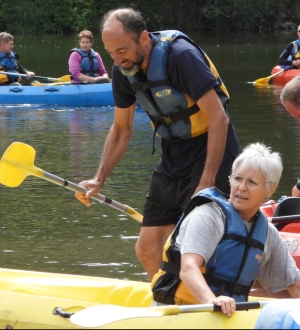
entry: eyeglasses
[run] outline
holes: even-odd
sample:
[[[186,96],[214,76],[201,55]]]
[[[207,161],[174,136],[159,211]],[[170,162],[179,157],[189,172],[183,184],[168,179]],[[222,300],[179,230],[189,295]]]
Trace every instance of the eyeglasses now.
[[[260,186],[267,185],[259,183],[257,179],[243,176],[242,175],[232,174],[233,175],[229,176],[229,181],[231,186],[240,186],[244,180],[245,178],[246,185],[249,190],[255,190]],[[271,183],[270,181],[269,183]]]

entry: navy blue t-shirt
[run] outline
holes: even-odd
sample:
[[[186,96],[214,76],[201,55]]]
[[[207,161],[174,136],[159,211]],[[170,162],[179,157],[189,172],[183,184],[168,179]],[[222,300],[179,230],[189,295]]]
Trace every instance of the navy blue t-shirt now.
[[[211,71],[207,63],[205,56],[194,46],[184,39],[178,38],[171,43],[167,60],[167,77],[168,83],[178,90],[187,93],[195,101],[197,101],[210,90],[219,86],[219,83]],[[199,136],[176,143],[170,142],[165,139],[161,141],[162,151],[160,161],[158,165],[159,169],[170,176],[183,179],[200,174],[203,170],[206,158],[207,142],[207,133]],[[134,93],[126,76],[123,75],[117,66],[113,66],[112,71],[112,81],[114,101],[116,106],[120,108],[127,108],[136,102],[136,98]],[[239,143],[232,126],[230,122],[228,132],[226,149],[235,157],[240,151]],[[146,76],[141,70],[137,74],[141,80],[147,81]],[[155,42],[157,37],[149,33],[150,38]]]

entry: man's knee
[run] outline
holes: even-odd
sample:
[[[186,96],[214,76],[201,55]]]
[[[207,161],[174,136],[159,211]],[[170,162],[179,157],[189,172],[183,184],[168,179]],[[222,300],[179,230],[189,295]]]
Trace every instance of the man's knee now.
[[[136,244],[135,247],[136,255],[137,255],[139,259],[144,259],[142,258],[146,257],[152,253],[153,253],[153,248],[149,247],[150,246],[143,241],[144,240],[139,239]]]
[[[136,244],[135,247],[136,254],[137,256],[140,260],[149,258],[153,259],[157,256],[161,257],[163,250],[163,246],[160,246],[160,244],[158,244],[152,241],[151,243],[141,239],[139,239]]]

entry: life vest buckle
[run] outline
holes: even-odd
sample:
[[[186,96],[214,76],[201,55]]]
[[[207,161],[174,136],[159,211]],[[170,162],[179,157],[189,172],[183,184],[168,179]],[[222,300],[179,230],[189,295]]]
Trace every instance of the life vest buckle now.
[[[235,294],[240,295],[242,290],[242,285],[235,282],[232,282],[229,284],[228,291],[230,294]]]
[[[173,123],[174,123],[171,117],[172,116],[162,116],[161,118],[164,122],[165,124],[169,126],[170,125]]]

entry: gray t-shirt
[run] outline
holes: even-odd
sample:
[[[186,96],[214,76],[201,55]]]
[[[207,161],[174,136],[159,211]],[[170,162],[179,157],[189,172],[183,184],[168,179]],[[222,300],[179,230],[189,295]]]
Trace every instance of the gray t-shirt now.
[[[224,233],[225,227],[225,217],[219,206],[215,203],[208,203],[197,207],[186,217],[181,226],[179,234],[177,237],[177,242],[180,246],[181,255],[188,253],[194,253],[202,256],[206,264],[214,252]],[[259,274],[257,279],[268,292],[274,292],[283,290],[288,286],[300,279],[300,272],[288,250],[285,242],[279,234],[278,230],[269,222],[267,236]],[[251,227],[251,223],[244,222],[249,232]]]

